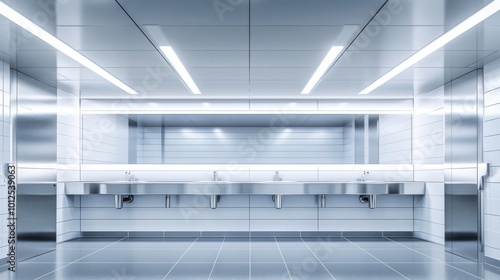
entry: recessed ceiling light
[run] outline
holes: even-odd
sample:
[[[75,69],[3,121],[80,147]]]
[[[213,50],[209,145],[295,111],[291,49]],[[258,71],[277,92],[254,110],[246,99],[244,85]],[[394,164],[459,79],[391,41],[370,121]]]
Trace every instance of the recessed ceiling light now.
[[[340,33],[334,43],[334,45],[329,51],[317,69],[304,88],[300,94],[308,94],[312,92],[326,72],[327,72],[335,61],[345,48],[344,46],[348,46],[352,40],[358,29],[358,25],[344,25]]]
[[[500,10],[500,0],[495,0],[467,19],[426,46],[392,69],[360,92],[359,94],[368,94],[399,74],[412,66],[421,60],[461,35],[486,19]]]
[[[186,85],[193,94],[201,94],[201,93],[197,86],[182,63],[176,54],[171,46],[160,46],[160,50],[164,53],[170,63],[175,70],[180,76]]]
[[[320,80],[335,60],[340,54],[344,48],[343,46],[333,46],[328,53],[314,73],[302,91],[301,94],[309,94],[316,86]]]
[[[97,74],[126,92],[130,94],[137,94],[138,92],[133,89],[96,64],[68,45],[49,33],[14,10],[0,1],[0,14],[19,26],[47,43],[53,47]]]
[[[184,83],[193,94],[202,94],[192,78],[171,46],[164,34],[160,26],[156,25],[145,25],[144,27],[149,34],[151,38],[156,44],[160,49],[176,72],[178,73]]]

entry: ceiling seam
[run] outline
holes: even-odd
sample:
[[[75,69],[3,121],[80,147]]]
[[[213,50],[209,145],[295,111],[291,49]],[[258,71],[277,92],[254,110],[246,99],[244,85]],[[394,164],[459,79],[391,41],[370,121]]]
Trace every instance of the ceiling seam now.
[[[367,27],[375,18],[378,14],[385,6],[388,2],[390,0],[386,0],[381,6],[373,15],[370,19],[365,25],[351,41],[343,50],[341,54],[339,55],[338,56],[325,73],[328,73],[334,66],[338,61],[350,47],[363,32]]]
[[[160,55],[170,68],[178,75],[177,71],[175,69],[169,62],[162,53],[157,47],[151,40],[137,23],[132,17],[126,10],[119,2],[119,0],[115,0],[115,1],[117,4],[122,10],[126,15],[128,17],[150,43],[153,47]],[[180,79],[184,86],[185,85],[187,87],[184,82],[183,79]]]

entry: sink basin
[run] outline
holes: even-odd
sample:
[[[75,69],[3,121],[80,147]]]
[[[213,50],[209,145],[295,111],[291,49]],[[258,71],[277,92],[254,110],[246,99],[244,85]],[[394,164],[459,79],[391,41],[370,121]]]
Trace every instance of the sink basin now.
[[[265,181],[255,182],[245,181],[241,182],[225,181],[205,181],[179,182],[111,181],[109,182],[74,182],[66,183],[65,193],[72,195],[101,194],[165,194],[220,195],[243,194],[271,194],[293,195],[310,194],[316,195],[327,194],[394,194],[423,195],[425,192],[425,183],[419,182],[389,182],[369,181],[361,182],[357,181],[349,182],[335,182],[325,181],[321,182],[313,181],[306,182],[288,181]]]

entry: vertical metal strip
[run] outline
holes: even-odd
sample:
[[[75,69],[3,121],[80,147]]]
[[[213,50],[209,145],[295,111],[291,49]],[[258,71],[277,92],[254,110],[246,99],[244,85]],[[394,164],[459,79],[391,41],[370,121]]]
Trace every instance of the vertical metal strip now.
[[[481,68],[477,72],[477,134],[478,138],[477,147],[477,159],[478,167],[477,165],[478,175],[477,173],[478,179],[478,213],[478,262],[483,262],[484,260],[485,237],[484,228],[484,188],[481,186],[485,186],[479,180],[483,180],[483,174],[479,174],[479,164],[483,164],[483,130],[484,108],[484,72]]]

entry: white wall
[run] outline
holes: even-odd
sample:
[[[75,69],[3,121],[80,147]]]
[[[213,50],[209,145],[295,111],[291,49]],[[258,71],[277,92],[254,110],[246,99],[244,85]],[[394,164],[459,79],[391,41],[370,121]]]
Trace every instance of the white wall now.
[[[10,129],[11,125],[10,120],[10,68],[9,64],[0,61],[0,164],[1,168],[0,175],[0,260],[7,256],[8,248],[7,215],[7,189],[5,164],[10,162]]]
[[[87,164],[98,163],[109,163],[113,164],[128,163],[128,119],[126,116],[114,115],[82,115],[82,151],[83,163]]]
[[[412,115],[380,115],[379,122],[379,164],[406,164],[412,162]]]
[[[444,244],[444,175],[443,167],[444,161],[444,85],[429,92],[420,94],[415,96],[414,103],[415,108],[413,122],[413,159],[415,167],[415,181],[426,181],[426,195],[422,197],[415,196],[415,233],[417,237],[437,243]]]
[[[484,192],[485,198],[485,256],[500,260],[500,226],[500,59],[489,64],[484,67],[485,108],[484,121],[484,161],[491,164],[491,173],[486,183]]]
[[[162,163],[162,136],[161,127],[138,127],[137,136],[138,134],[137,149],[137,163],[142,164],[158,164]]]
[[[142,157],[137,162],[146,163],[187,164],[331,164],[344,163],[344,132],[342,128],[281,128],[276,130],[266,127],[233,127],[211,128],[163,128],[163,134],[160,127],[144,127],[142,136],[139,136],[139,153]]]
[[[355,162],[355,145],[354,122],[351,122],[353,123],[347,125],[343,128],[344,138],[344,163],[350,164],[354,164]]]
[[[81,125],[79,105],[80,103],[79,94],[74,94],[58,89],[57,96],[57,165],[58,163],[57,177],[57,242],[61,242],[79,237],[80,235],[80,196],[66,196],[64,193],[64,182],[76,181],[80,181],[81,149],[80,141]]]

